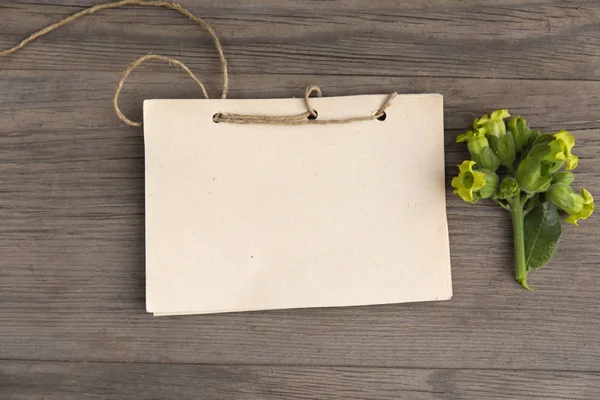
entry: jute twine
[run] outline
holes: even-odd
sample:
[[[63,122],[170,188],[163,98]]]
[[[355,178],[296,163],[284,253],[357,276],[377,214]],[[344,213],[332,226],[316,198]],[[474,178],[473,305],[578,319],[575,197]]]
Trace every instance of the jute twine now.
[[[61,27],[82,17],[90,15],[102,10],[131,6],[160,7],[176,11],[198,24],[211,36],[220,59],[223,84],[221,98],[226,100],[229,88],[229,79],[227,63],[219,38],[213,28],[206,22],[178,4],[164,1],[122,0],[116,2],[101,4],[80,11],[42,29],[32,34],[17,45],[9,49],[0,52],[0,56],[8,56],[23,48],[33,41]],[[309,98],[313,92],[320,96],[323,94],[318,86],[310,86],[306,89],[304,100],[307,111],[303,113],[285,116],[236,114],[226,113],[218,113],[213,116],[213,121],[217,123],[288,125],[317,124],[341,124],[379,119],[384,119],[385,111],[391,104],[397,93],[393,91],[386,101],[375,113],[370,115],[339,119],[319,120],[317,111],[311,106]],[[147,54],[135,60],[124,71],[118,83],[113,99],[113,104],[117,117],[130,126],[138,127],[142,126],[142,122],[132,121],[123,114],[118,104],[119,96],[128,76],[145,61],[152,60],[161,60],[181,69],[189,75],[200,88],[204,97],[208,99],[208,94],[203,84],[193,72],[183,63],[171,57],[153,54]]]

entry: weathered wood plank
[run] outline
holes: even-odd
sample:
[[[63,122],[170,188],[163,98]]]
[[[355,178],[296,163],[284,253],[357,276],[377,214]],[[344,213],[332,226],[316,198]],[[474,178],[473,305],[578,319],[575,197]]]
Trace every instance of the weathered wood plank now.
[[[393,369],[389,368],[371,369],[346,367],[240,366],[150,364],[121,364],[5,361],[0,364],[0,397],[5,400],[71,400],[88,399],[117,400],[172,399],[176,400],[197,399],[209,400],[246,399],[276,400],[293,399],[369,399],[460,400],[509,399],[540,398],[550,400],[586,400],[600,397],[600,373],[527,371],[443,369]]]
[[[435,0],[402,2],[384,1],[305,2],[272,0],[257,2],[213,1],[198,3],[187,1],[183,5],[212,24],[223,39],[233,77],[249,73],[272,74],[282,73],[318,75],[424,76],[598,80],[600,76],[600,24],[600,4],[595,1],[524,1],[506,0],[491,2]],[[54,32],[30,48],[2,63],[2,69],[118,70],[138,56],[150,52],[169,54],[184,59],[193,69],[214,74],[218,71],[216,55],[207,36],[200,28],[174,12],[144,8],[128,8],[123,10],[110,10]],[[30,33],[86,6],[97,4],[96,0],[64,1],[54,0],[43,4],[17,1],[0,6],[0,49],[17,43]]]
[[[455,297],[451,302],[339,309],[302,310],[156,319],[144,313],[143,149],[141,131],[124,126],[114,115],[109,101],[122,68],[136,55],[155,51],[183,57],[217,94],[220,84],[219,67],[209,41],[189,21],[161,11],[136,9],[88,19],[51,36],[14,56],[0,60],[0,359],[153,362],[284,364],[432,368],[511,368],[600,371],[600,273],[598,251],[600,220],[596,216],[566,231],[560,253],[550,266],[530,277],[536,293],[526,293],[513,282],[509,220],[503,211],[492,205],[467,206],[447,192]],[[448,179],[465,155],[464,147],[454,144],[454,137],[478,115],[503,106],[527,117],[533,125],[549,130],[572,129],[581,147],[578,182],[600,195],[599,47],[598,1],[561,2],[502,0],[484,6],[478,1],[345,2],[307,2],[264,0],[257,4],[228,1],[184,5],[208,18],[222,35],[231,64],[233,98],[301,96],[307,84],[320,84],[327,95],[385,93],[396,87],[403,93],[436,91],[445,95]],[[17,1],[0,6],[0,47],[17,42],[27,33],[95,1],[52,1],[54,5]],[[184,75],[164,71],[163,66],[146,68],[132,78],[123,99],[123,109],[133,117],[139,117],[143,98],[170,97],[198,97],[198,91]],[[453,381],[437,371],[431,375],[432,383]],[[550,385],[560,375],[547,373],[538,377]],[[566,374],[576,382],[587,382],[588,374]],[[507,383],[501,379],[496,397],[501,397]],[[519,392],[508,392],[507,398],[520,398]],[[328,369],[313,369],[326,376]],[[341,382],[333,390],[344,392]]]

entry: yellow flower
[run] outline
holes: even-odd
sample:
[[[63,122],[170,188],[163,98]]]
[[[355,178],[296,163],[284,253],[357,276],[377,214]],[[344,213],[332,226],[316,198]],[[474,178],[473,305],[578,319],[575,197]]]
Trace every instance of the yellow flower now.
[[[483,172],[472,170],[475,163],[474,161],[466,160],[459,165],[459,175],[453,178],[451,185],[457,190],[454,190],[454,194],[460,196],[465,202],[474,203],[482,197],[478,192],[486,186],[486,174]]]
[[[483,128],[470,130],[465,133],[461,134],[457,137],[457,143],[463,142],[467,142],[467,146],[470,153],[471,157],[476,163],[479,168],[483,168],[492,171],[496,171],[500,164],[500,160],[490,147]]]
[[[566,170],[572,170],[576,168],[578,164],[578,157],[572,154],[571,151],[575,144],[575,140],[573,136],[565,130],[561,130],[561,131],[553,135],[555,139],[551,141],[548,145],[550,148],[550,152],[549,156],[554,160],[566,162]]]
[[[569,185],[564,183],[554,183],[545,194],[547,200],[553,203],[557,208],[567,212],[570,216],[565,220],[569,223],[576,225],[579,219],[586,219],[593,213],[595,205],[594,204],[593,197],[589,191],[585,189],[581,190],[580,194],[575,193]]]
[[[495,137],[502,138],[506,133],[506,126],[503,120],[506,118],[511,117],[507,109],[500,109],[492,112],[489,117],[486,115],[476,119],[473,126],[476,129],[483,128],[483,132],[487,135],[497,136]]]
[[[593,197],[589,191],[585,189],[581,189],[581,195],[580,195],[583,200],[581,209],[576,213],[569,216],[566,220],[569,223],[576,225],[579,219],[586,219],[593,213],[595,206],[593,199]]]

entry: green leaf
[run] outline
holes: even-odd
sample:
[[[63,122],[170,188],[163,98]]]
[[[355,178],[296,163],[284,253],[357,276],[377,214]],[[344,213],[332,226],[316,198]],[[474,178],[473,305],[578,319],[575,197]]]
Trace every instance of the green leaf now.
[[[561,224],[559,215],[555,206],[549,202],[544,202],[531,210],[524,218],[525,248],[525,253],[528,269],[537,269],[543,267],[554,255],[556,247],[561,235]]]

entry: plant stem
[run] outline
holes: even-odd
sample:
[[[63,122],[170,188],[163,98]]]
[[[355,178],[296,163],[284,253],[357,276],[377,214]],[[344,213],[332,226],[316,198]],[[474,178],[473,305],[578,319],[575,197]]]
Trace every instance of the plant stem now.
[[[515,258],[515,278],[525,289],[532,290],[527,284],[526,280],[527,276],[527,264],[525,254],[524,216],[523,203],[519,193],[512,198],[510,202],[513,227],[513,234]]]
[[[509,211],[511,210],[510,206],[504,203],[502,200],[498,199],[493,199],[494,202],[499,205],[503,208]]]

